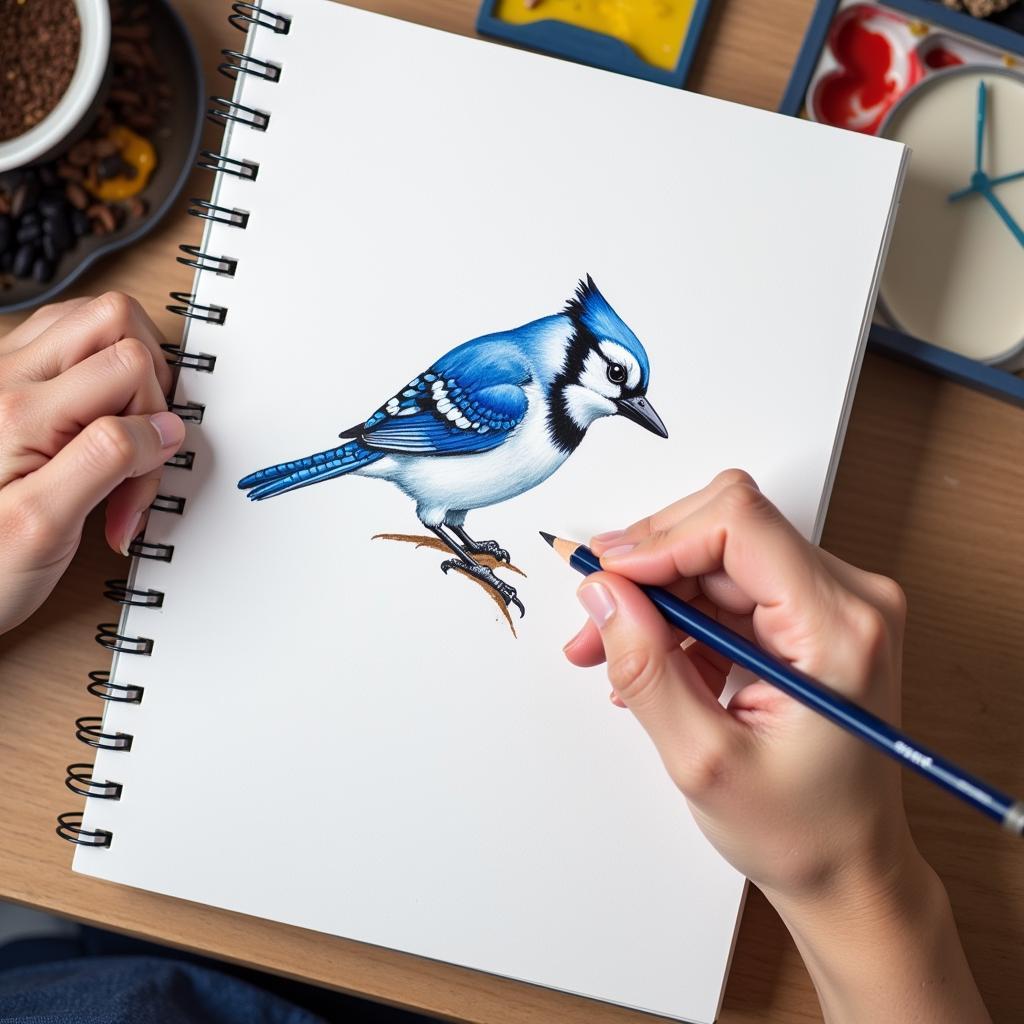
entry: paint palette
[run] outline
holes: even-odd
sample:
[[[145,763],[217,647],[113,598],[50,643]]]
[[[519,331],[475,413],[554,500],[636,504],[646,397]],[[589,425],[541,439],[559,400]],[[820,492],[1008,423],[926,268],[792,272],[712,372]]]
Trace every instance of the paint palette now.
[[[894,235],[880,287],[880,317],[870,332],[872,346],[1024,406],[1024,380],[1007,371],[1024,370],[1024,291],[1015,283],[1024,280],[1024,172],[1024,135],[1020,130],[1024,108],[1024,34],[950,10],[930,0],[886,0],[885,4],[851,0],[819,0],[780,108],[782,112],[844,129],[879,135],[908,144],[911,156]]]
[[[681,88],[693,58],[710,0],[484,0],[476,23],[480,33],[585,64]]]
[[[836,126],[875,134],[888,111],[908,90],[933,72],[964,64],[1006,66],[1009,54],[937,28],[919,19],[912,19],[890,8],[854,1],[840,4],[830,27],[806,95],[806,115],[811,119]]]

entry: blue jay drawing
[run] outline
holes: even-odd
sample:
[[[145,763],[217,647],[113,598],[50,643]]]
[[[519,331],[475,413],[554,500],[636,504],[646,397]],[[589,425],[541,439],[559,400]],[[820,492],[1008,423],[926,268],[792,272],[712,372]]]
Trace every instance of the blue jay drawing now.
[[[642,344],[609,304],[588,275],[562,311],[512,330],[478,337],[450,350],[378,408],[368,419],[340,433],[344,444],[300,459],[258,470],[237,483],[256,502],[302,487],[349,474],[391,481],[416,503],[416,513],[422,525],[438,537],[454,556],[440,565],[445,573],[457,567],[493,589],[505,603],[526,612],[514,589],[474,556],[489,555],[497,562],[510,562],[509,553],[493,540],[475,541],[464,529],[468,511],[508,500],[544,482],[578,448],[591,424],[601,417],[619,415],[662,437],[668,436],[664,423],[646,399],[650,363]]]

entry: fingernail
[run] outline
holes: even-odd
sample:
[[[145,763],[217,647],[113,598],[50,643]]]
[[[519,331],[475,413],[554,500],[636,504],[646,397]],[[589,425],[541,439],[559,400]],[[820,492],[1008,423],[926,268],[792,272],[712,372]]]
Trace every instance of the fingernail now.
[[[175,414],[167,411],[154,414],[150,418],[150,422],[159,436],[162,448],[172,447],[180,443],[184,437],[185,429],[183,421]]]
[[[636,546],[635,544],[625,544],[610,548],[601,554],[601,559],[610,558],[614,558],[624,556],[634,550]]]
[[[577,593],[579,600],[594,624],[600,629],[605,626],[616,610],[615,603],[609,590],[602,583],[588,583],[581,587]]]
[[[126,556],[130,554],[130,545],[134,541],[141,531],[140,527],[143,514],[145,510],[141,510],[134,515],[125,531],[124,537],[120,549],[122,554]]]
[[[592,543],[599,544],[606,544],[615,542],[624,536],[627,531],[623,530],[615,530],[595,535],[592,539]]]

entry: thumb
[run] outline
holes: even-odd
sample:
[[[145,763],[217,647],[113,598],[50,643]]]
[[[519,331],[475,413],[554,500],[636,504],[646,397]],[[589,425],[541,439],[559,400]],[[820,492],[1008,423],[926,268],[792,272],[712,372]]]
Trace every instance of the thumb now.
[[[699,797],[722,773],[739,738],[737,724],[715,698],[665,620],[636,584],[614,574],[601,572],[588,577],[577,592],[581,603],[602,636],[609,679],[615,692],[649,734],[674,782],[689,797]]]
[[[77,536],[88,513],[124,480],[141,476],[159,468],[181,444],[185,433],[184,423],[171,412],[160,412],[153,415],[105,416],[91,422],[47,463],[22,480],[23,494],[35,507],[44,510],[51,534],[56,537]]]

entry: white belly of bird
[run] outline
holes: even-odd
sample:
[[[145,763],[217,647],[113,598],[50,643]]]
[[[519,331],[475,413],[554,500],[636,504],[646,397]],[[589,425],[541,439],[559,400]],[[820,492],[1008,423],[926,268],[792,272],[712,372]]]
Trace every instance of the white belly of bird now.
[[[386,479],[395,483],[417,503],[418,513],[425,524],[433,526],[441,522],[449,511],[473,509],[499,503],[520,494],[545,481],[569,456],[551,442],[546,423],[546,407],[533,387],[528,387],[528,411],[519,427],[495,450],[476,454],[431,456],[391,455],[356,472],[360,475]]]

